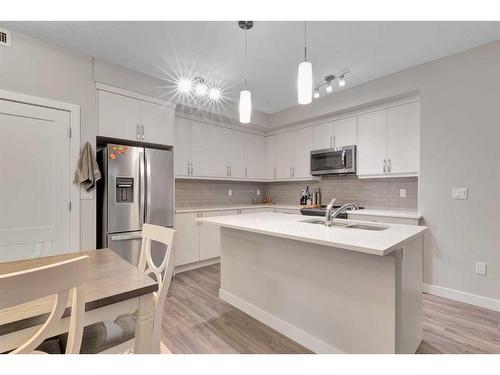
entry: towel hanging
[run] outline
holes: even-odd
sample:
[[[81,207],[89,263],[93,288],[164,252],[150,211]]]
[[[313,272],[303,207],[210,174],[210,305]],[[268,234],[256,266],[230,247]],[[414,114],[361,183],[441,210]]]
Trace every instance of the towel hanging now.
[[[90,192],[91,190],[95,188],[95,184],[101,177],[101,173],[98,166],[95,154],[89,142],[87,142],[83,148],[80,156],[77,169],[75,173],[75,182],[77,183],[84,184],[85,189]]]

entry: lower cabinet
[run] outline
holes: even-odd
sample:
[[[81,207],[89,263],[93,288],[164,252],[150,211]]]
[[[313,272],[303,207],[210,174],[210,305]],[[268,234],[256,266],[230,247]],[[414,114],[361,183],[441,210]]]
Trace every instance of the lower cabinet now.
[[[206,217],[234,215],[239,213],[235,210],[225,210],[223,211],[197,212],[193,213],[177,213],[175,223],[176,234],[175,245],[175,266],[179,266],[197,262],[213,258],[220,256],[220,231],[218,227],[213,225],[209,225],[197,222],[196,219],[200,217]]]

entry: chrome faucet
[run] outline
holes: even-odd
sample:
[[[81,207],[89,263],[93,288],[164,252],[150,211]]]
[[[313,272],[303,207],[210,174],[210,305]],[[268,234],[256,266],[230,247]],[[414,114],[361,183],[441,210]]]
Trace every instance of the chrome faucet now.
[[[351,203],[345,204],[343,205],[334,212],[332,213],[333,204],[335,201],[335,197],[330,203],[327,208],[327,211],[325,217],[325,226],[330,227],[332,224],[334,219],[339,215],[344,212],[348,210],[357,210],[358,208],[357,204]]]

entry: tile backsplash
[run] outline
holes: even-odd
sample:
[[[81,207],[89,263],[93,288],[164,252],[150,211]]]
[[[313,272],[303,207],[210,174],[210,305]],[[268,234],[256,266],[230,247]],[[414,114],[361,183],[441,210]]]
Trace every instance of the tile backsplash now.
[[[326,177],[319,181],[307,182],[279,182],[261,183],[194,180],[176,180],[176,207],[189,207],[246,204],[251,204],[252,198],[257,196],[257,190],[260,190],[261,194],[272,198],[274,203],[283,204],[299,204],[300,191],[308,185],[313,189],[320,187],[322,192],[322,203],[327,204],[331,198],[336,197],[339,204],[352,202],[368,208],[378,208],[408,210],[416,210],[418,202],[418,177],[368,179],[359,179],[355,177],[343,176],[341,177]],[[400,198],[400,189],[406,189],[406,198]],[[228,189],[232,189],[232,196],[228,195]]]

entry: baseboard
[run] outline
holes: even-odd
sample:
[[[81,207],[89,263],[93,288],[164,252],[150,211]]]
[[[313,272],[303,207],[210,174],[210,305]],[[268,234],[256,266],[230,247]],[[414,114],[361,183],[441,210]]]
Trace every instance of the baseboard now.
[[[423,283],[423,288],[424,292],[457,301],[470,304],[476,306],[500,312],[500,300],[495,299],[487,297],[477,295],[448,288],[430,284]]]
[[[314,352],[323,354],[342,353],[340,350],[286,322],[276,317],[254,305],[226,291],[219,289],[219,297],[226,302],[246,313],[284,335]]]
[[[213,258],[201,261],[178,266],[175,267],[175,274],[176,274],[203,267],[215,264],[220,263],[220,257],[215,257],[217,258]]]

